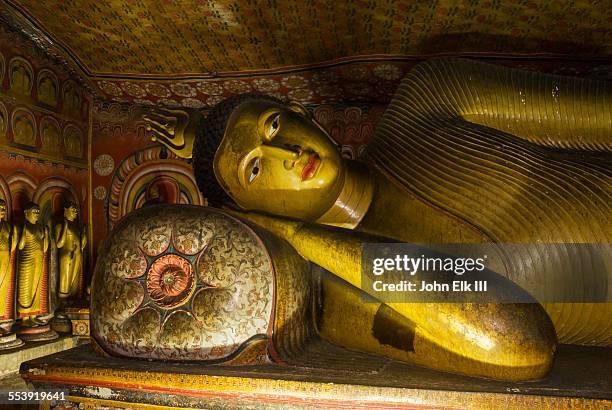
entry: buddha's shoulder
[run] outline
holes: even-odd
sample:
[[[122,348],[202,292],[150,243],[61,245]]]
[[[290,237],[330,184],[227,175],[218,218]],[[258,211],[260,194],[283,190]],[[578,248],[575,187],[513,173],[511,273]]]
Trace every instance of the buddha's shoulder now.
[[[482,71],[517,70],[504,66],[462,57],[437,57],[425,60],[414,65],[408,72],[402,81],[408,81],[415,78],[449,78],[456,75],[466,74],[466,75],[482,73]]]

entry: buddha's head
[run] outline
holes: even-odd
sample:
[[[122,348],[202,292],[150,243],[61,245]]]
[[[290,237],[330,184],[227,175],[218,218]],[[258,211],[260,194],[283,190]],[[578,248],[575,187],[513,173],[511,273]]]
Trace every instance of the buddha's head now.
[[[78,209],[75,203],[71,201],[68,201],[64,206],[64,216],[66,220],[71,221],[71,222],[76,220],[78,216]]]
[[[24,212],[26,221],[32,224],[37,224],[40,217],[40,209],[38,205],[36,203],[32,202],[28,202],[25,206],[24,208]]]
[[[6,201],[0,199],[0,221],[3,221],[7,219],[8,217],[8,210]]]
[[[196,177],[202,191],[214,206],[231,201],[246,210],[254,210],[307,220],[315,220],[323,214],[334,204],[342,188],[346,168],[339,151],[332,139],[301,104],[294,102],[287,104],[270,97],[250,94],[233,97],[214,107],[198,129],[199,135],[195,142],[193,155]]]

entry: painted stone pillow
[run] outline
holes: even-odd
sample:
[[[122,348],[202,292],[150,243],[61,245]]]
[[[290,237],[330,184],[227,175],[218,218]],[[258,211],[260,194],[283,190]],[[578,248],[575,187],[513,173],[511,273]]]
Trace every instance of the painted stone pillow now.
[[[271,339],[274,323],[275,272],[272,259],[260,235],[244,223],[216,209],[185,205],[163,205],[146,207],[126,216],[111,234],[99,256],[92,283],[91,323],[93,336],[100,347],[108,354],[129,357],[154,359],[223,361],[234,356],[253,340]]]

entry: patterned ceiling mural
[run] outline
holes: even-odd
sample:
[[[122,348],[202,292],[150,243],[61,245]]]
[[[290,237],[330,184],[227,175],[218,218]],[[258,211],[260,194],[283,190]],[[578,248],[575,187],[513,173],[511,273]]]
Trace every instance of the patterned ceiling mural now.
[[[91,75],[128,74],[147,75],[208,74],[267,69],[324,62],[346,57],[377,55],[425,55],[442,52],[543,53],[593,55],[612,55],[612,9],[600,1],[516,0],[450,0],[434,1],[412,0],[179,0],[111,0],[104,2],[93,0],[42,1],[38,0],[10,0],[71,51]]]
[[[129,104],[208,108],[225,97],[242,92],[255,91],[314,105],[341,101],[387,103],[404,74],[416,63],[431,56],[453,54],[495,59],[496,63],[551,72],[566,72],[608,78],[612,59],[612,9],[603,1],[509,0],[224,0],[75,0],[52,1],[32,0],[5,0],[5,10],[23,31],[54,55],[64,56],[102,98]]]

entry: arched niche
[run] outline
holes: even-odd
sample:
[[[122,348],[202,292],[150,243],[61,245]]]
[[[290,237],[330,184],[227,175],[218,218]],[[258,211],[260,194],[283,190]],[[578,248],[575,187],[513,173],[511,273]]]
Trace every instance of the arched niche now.
[[[62,152],[62,142],[60,126],[57,120],[50,116],[44,116],[40,122],[41,153],[58,154]]]
[[[39,184],[33,195],[32,200],[38,204],[41,210],[41,219],[43,223],[51,225],[62,220],[64,206],[67,202],[71,201],[75,203],[79,212],[79,220],[81,217],[81,204],[77,192],[69,181],[61,177],[48,177]]]
[[[6,177],[6,179],[12,199],[12,207],[14,223],[22,223],[24,219],[23,211],[25,204],[33,199],[37,185],[37,181],[25,173],[20,171],[18,171]]]
[[[70,115],[77,118],[81,115],[81,106],[83,98],[79,89],[76,83],[72,80],[68,80],[62,84],[62,111],[66,114]]]
[[[65,154],[68,157],[83,159],[83,133],[78,127],[73,124],[69,124],[65,126],[63,133],[63,138]]]
[[[11,192],[8,184],[6,180],[0,175],[0,198],[6,202],[7,208],[7,219],[11,221],[12,214],[13,204]]]
[[[30,63],[22,57],[15,57],[10,60],[8,73],[9,77],[10,91],[15,94],[27,97],[31,96],[31,94],[34,82],[34,72]]]
[[[21,107],[14,110],[11,117],[11,124],[14,143],[32,148],[36,148],[36,143],[37,127],[34,115],[30,110],[24,107]]]
[[[110,230],[126,214],[146,204],[147,200],[152,200],[152,191],[157,187],[167,196],[164,200],[165,203],[186,203],[198,205],[204,205],[205,201],[198,189],[190,164],[178,159],[160,159],[160,147],[154,147],[136,153],[125,159],[116,170],[113,177],[107,198],[107,204],[108,214],[107,219]]]
[[[4,103],[0,101],[0,141],[4,141],[3,142],[7,140],[7,136],[9,121],[9,117],[7,109]]]
[[[37,92],[38,100],[42,103],[52,107],[56,107],[57,106],[59,91],[59,82],[57,77],[54,72],[48,69],[43,69],[39,71],[37,78]]]

